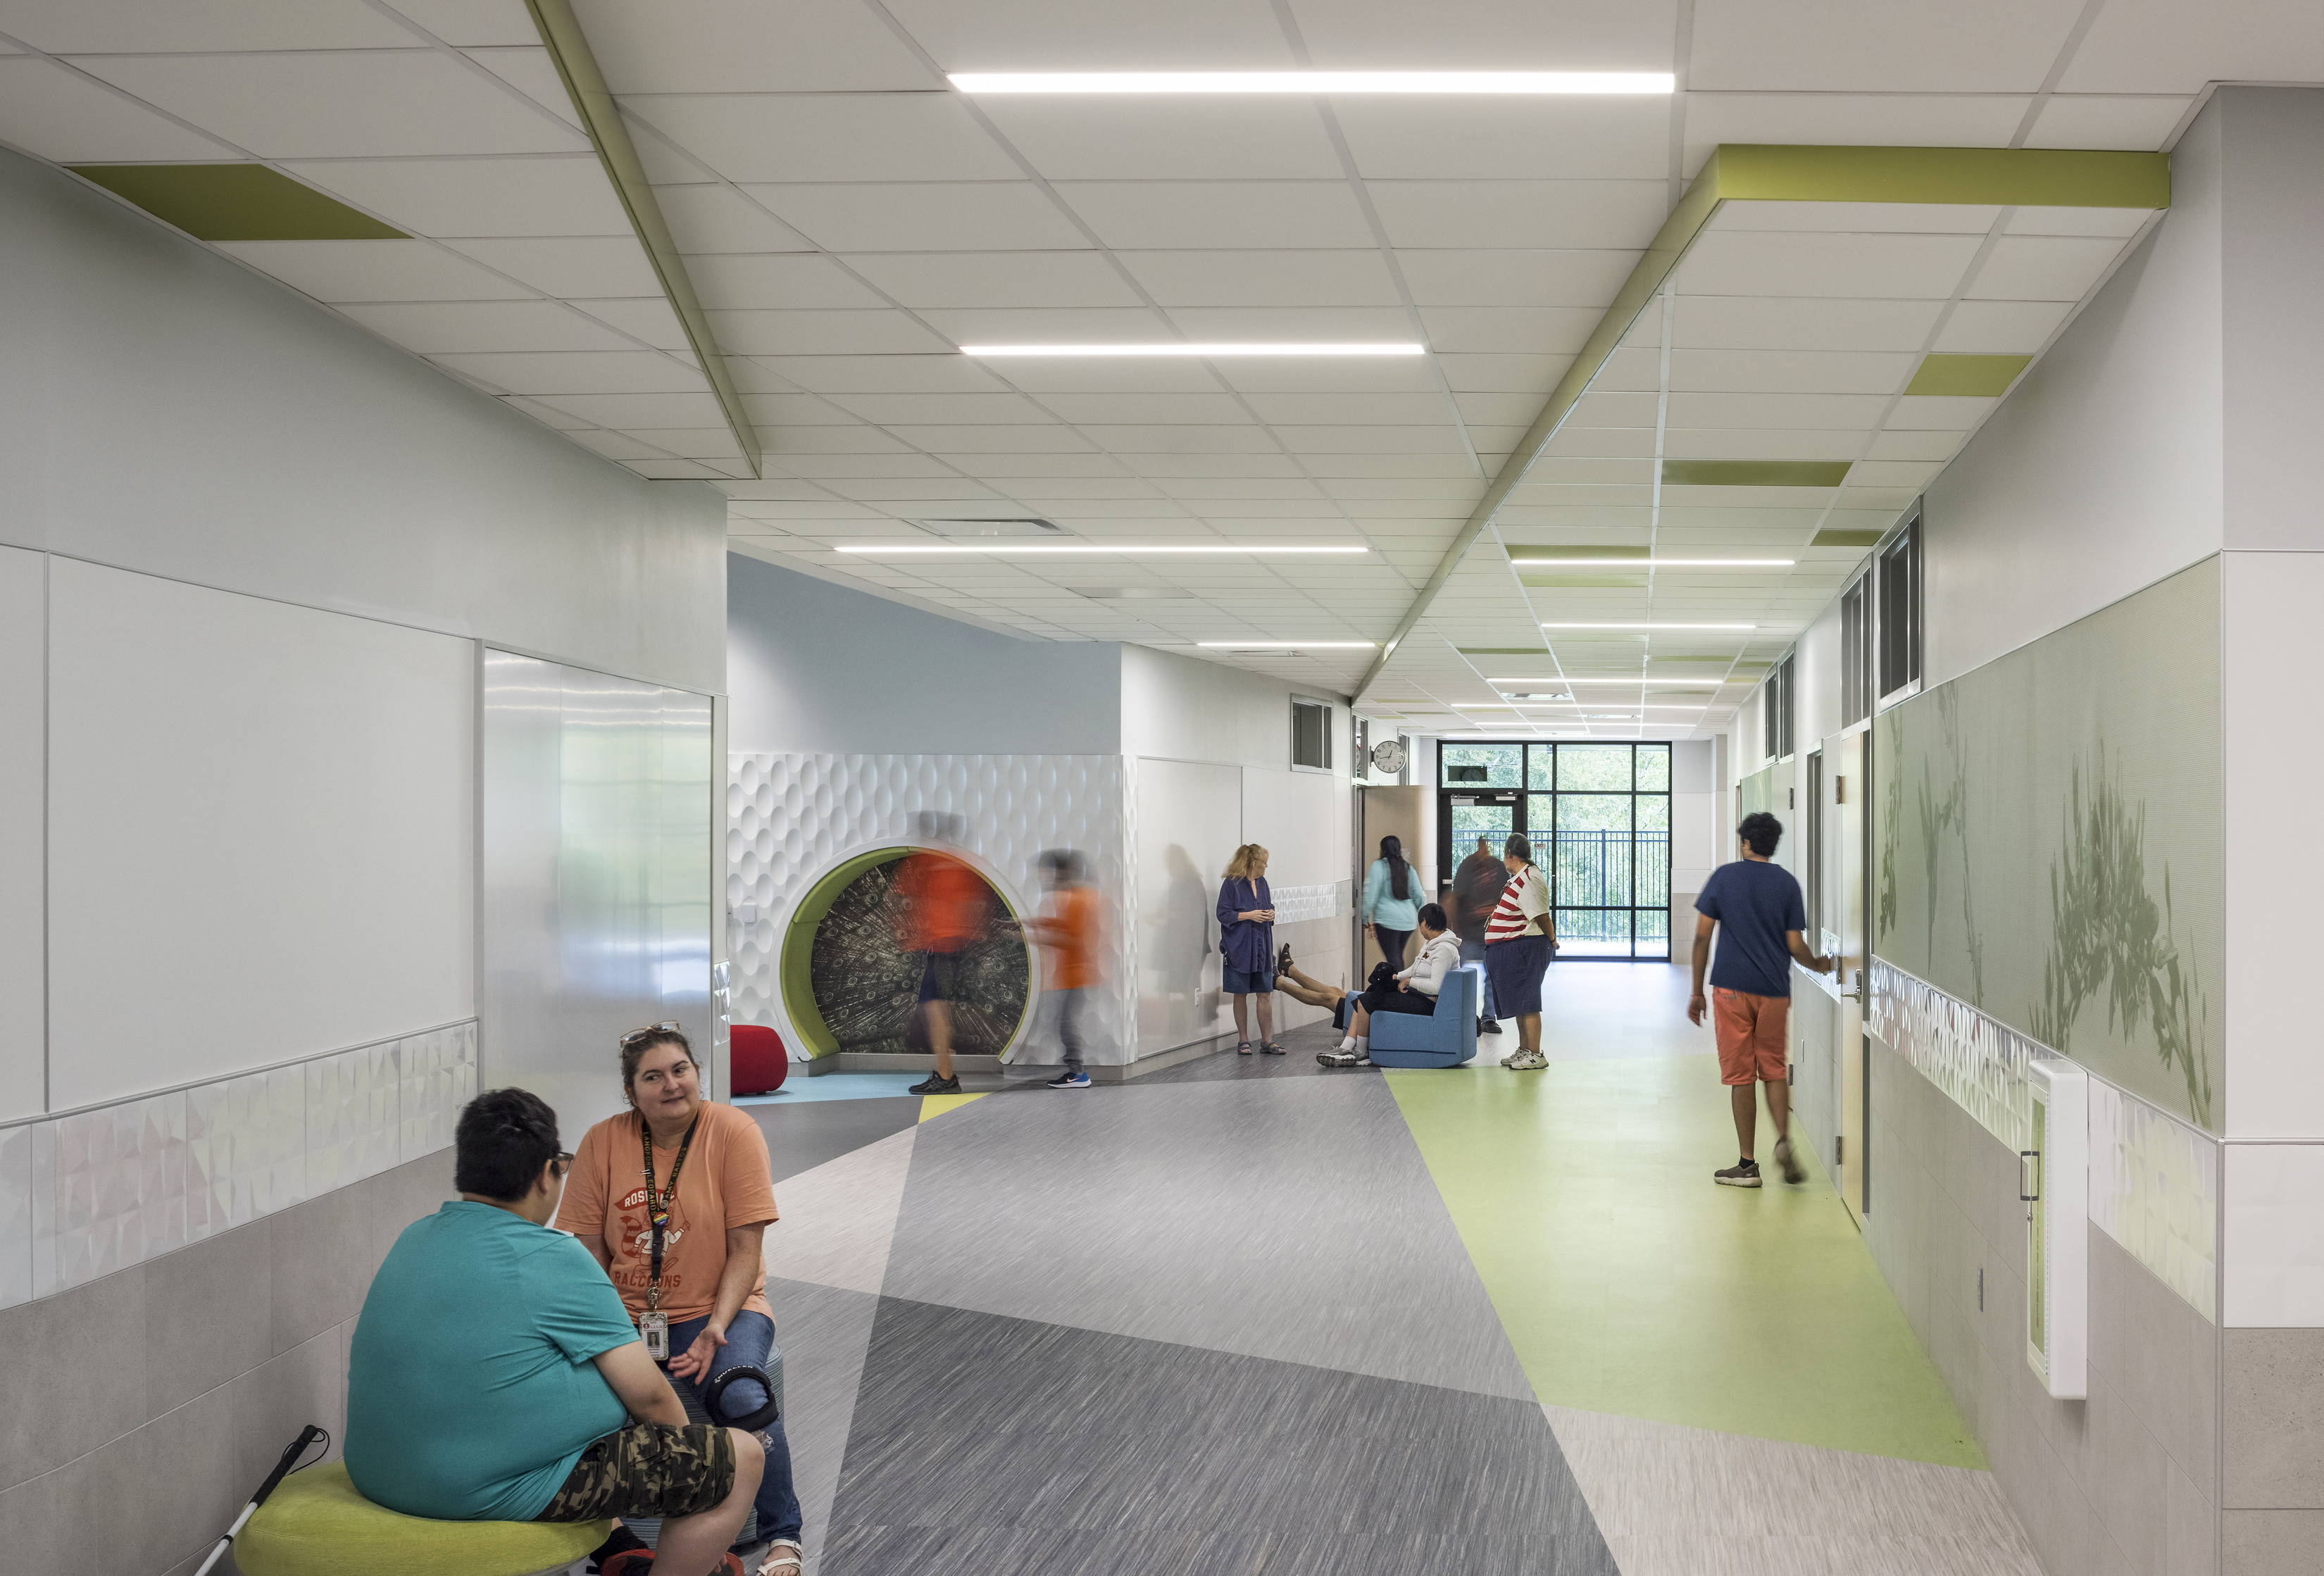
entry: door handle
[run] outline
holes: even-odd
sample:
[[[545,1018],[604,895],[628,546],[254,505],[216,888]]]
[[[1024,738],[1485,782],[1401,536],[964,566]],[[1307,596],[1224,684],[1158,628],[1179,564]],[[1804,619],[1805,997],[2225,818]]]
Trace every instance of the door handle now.
[[[2039,1202],[2041,1195],[2041,1150],[2019,1151],[2020,1167],[2020,1202]]]

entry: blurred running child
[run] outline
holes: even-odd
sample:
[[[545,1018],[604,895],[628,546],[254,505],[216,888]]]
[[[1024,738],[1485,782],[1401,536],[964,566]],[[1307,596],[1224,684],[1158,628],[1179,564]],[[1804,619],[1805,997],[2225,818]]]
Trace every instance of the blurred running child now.
[[[954,1073],[951,1006],[965,985],[963,965],[967,950],[982,936],[988,923],[988,888],[961,858],[939,844],[963,825],[959,817],[924,813],[917,819],[916,828],[927,843],[907,857],[892,889],[903,903],[899,941],[906,950],[920,954],[924,961],[918,997],[920,1013],[936,1061],[936,1071],[910,1092],[922,1094],[959,1092],[960,1085]]]
[[[1056,998],[1056,1028],[1064,1052],[1065,1072],[1046,1085],[1056,1089],[1089,1088],[1084,1058],[1083,1026],[1091,990],[1102,982],[1102,945],[1105,919],[1103,897],[1086,883],[1086,863],[1078,851],[1059,848],[1040,854],[1039,864],[1047,890],[1040,913],[1024,925],[1025,932],[1045,948],[1046,991]]]

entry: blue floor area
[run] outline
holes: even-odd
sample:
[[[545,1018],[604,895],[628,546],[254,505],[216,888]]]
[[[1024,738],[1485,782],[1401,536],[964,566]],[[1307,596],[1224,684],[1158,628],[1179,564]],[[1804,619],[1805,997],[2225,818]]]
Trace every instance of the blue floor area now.
[[[907,1096],[910,1086],[928,1075],[919,1072],[890,1074],[867,1073],[838,1073],[810,1078],[801,1067],[794,1066],[782,1089],[771,1094],[736,1096],[732,1103],[741,1107],[781,1106],[820,1101],[841,1101]]]

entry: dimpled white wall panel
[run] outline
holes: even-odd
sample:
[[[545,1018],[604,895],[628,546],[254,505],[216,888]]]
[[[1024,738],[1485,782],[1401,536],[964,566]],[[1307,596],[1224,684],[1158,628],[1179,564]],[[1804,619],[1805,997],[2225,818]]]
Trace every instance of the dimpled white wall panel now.
[[[775,1027],[796,1050],[800,1043],[783,1011],[779,982],[781,941],[794,908],[823,873],[855,852],[908,841],[911,815],[923,810],[958,815],[966,819],[965,848],[996,877],[1010,904],[1022,913],[1038,905],[1041,889],[1036,861],[1045,848],[1070,847],[1087,857],[1090,880],[1114,904],[1117,920],[1108,938],[1106,980],[1086,1027],[1093,1063],[1127,1062],[1128,957],[1127,824],[1121,758],[1098,755],[846,755],[751,752],[730,754],[726,904],[730,919],[734,1021]],[[1043,1061],[1049,1052],[1020,1044],[1011,1054]]]
[[[476,1026],[474,1020],[258,1072],[0,1129],[0,1307],[50,1295],[146,1260],[449,1146],[457,1110],[476,1092]]]

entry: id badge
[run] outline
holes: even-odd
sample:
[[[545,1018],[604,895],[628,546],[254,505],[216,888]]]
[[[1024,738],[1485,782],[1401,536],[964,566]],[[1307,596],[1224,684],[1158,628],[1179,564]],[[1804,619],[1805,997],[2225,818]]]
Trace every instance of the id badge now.
[[[650,1357],[658,1363],[668,1362],[669,1356],[669,1321],[665,1315],[658,1312],[650,1312],[641,1316],[638,1326]]]

